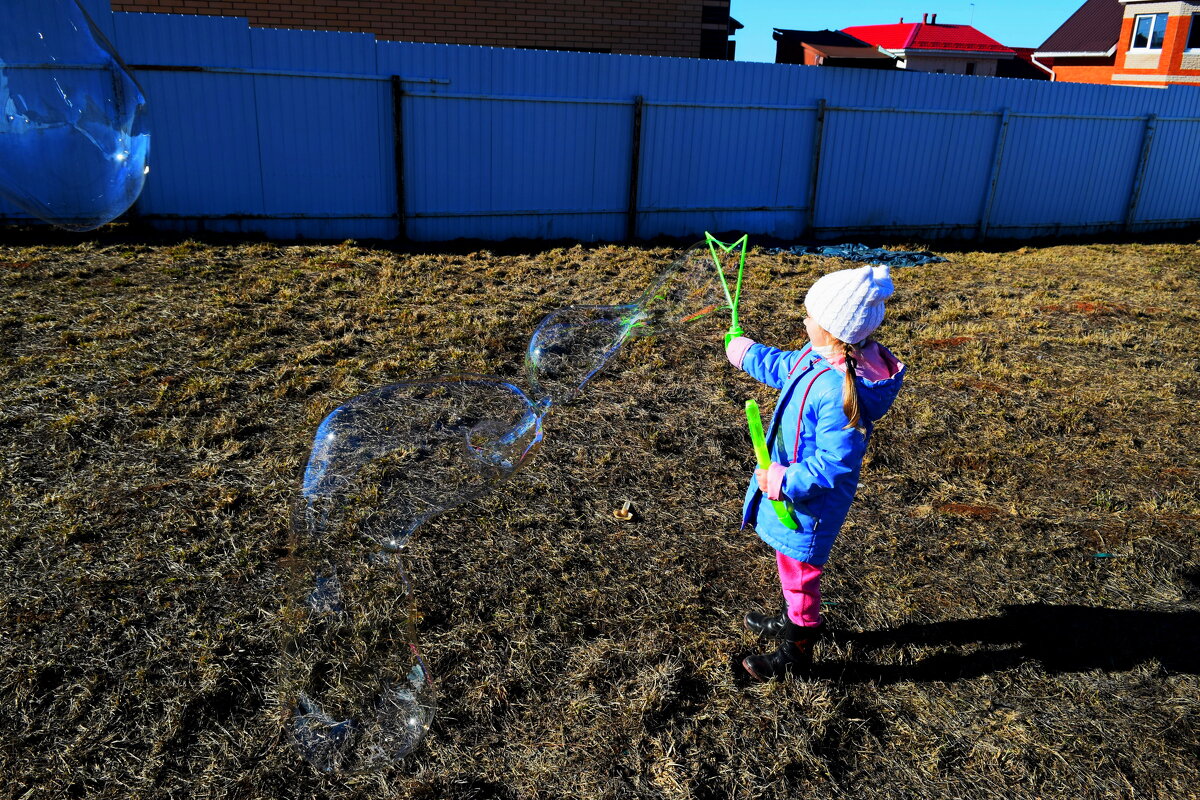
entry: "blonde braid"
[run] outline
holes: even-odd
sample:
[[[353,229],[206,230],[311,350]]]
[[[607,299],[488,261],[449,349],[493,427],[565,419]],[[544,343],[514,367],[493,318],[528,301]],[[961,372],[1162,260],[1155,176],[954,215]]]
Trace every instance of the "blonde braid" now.
[[[856,381],[857,356],[858,352],[854,345],[838,340],[834,341],[840,348],[845,360],[846,369],[843,384],[843,410],[849,422],[844,428],[854,428],[862,433],[866,434],[866,428],[862,421],[859,398]]]

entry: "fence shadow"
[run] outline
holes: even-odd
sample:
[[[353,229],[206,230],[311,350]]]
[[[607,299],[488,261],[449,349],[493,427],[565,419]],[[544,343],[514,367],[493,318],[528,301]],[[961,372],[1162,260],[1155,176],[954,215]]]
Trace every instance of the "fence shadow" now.
[[[1053,674],[1094,670],[1125,671],[1154,658],[1172,673],[1200,674],[1200,611],[1171,612],[1031,604],[1006,606],[999,616],[924,624],[907,624],[890,630],[840,633],[835,638],[866,650],[907,645],[945,646],[986,645],[993,647],[968,653],[940,653],[909,664],[888,665],[830,660],[814,664],[811,675],[847,682],[953,681],[972,678],[1035,660]]]

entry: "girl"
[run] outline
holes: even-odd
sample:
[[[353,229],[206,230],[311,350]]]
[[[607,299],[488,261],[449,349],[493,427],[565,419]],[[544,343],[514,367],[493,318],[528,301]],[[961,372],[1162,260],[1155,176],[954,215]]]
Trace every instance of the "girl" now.
[[[753,525],[760,538],[774,548],[786,610],[777,618],[750,612],[743,622],[750,631],[782,640],[776,652],[744,658],[742,665],[755,681],[775,678],[811,664],[813,644],[825,628],[820,613],[819,577],[855,494],[861,465],[873,425],[890,408],[902,383],[905,367],[886,349],[868,338],[884,319],[884,302],[894,291],[888,266],[868,266],[829,273],[814,283],[805,297],[807,346],[799,351],[782,351],[739,336],[726,343],[728,361],[761,382],[780,390],[773,419],[766,433],[773,463],[766,469],[756,469],[747,492],[743,510],[743,526]],[[790,502],[792,526],[783,524],[769,500]]]

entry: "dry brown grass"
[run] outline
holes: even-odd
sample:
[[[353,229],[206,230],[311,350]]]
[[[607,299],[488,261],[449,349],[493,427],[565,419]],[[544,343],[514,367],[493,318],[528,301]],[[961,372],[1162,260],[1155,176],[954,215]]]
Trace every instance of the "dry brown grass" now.
[[[1080,244],[947,254],[949,263],[895,271],[899,291],[879,337],[912,366],[906,389],[873,440],[862,491],[826,572],[826,614],[839,633],[821,645],[811,678],[747,687],[730,668],[755,643],[738,628],[745,609],[777,604],[770,552],[736,521],[751,458],[739,408],[749,394],[769,408],[772,394],[726,366],[717,340],[637,339],[573,406],[550,416],[544,448],[531,467],[471,508],[424,528],[409,548],[423,648],[439,687],[441,708],[427,741],[384,785],[336,786],[310,773],[281,740],[272,698],[288,512],[316,423],[343,400],[398,379],[467,371],[518,378],[525,341],[542,315],[564,304],[631,300],[675,252],[672,248],[572,247],[514,252],[406,253],[356,246],[134,241],[104,236],[76,244],[12,239],[0,249],[0,798],[326,797],[481,798],[1200,798],[1200,546],[1200,411],[1200,243]],[[835,261],[752,252],[741,314],[748,333],[766,342],[798,346],[803,290]],[[639,518],[622,524],[610,512],[633,500]]]

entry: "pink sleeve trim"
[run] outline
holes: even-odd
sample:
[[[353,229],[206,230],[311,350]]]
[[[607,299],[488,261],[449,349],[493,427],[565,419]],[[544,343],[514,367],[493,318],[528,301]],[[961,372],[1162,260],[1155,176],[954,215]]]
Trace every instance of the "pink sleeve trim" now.
[[[743,337],[736,337],[730,341],[726,349],[726,354],[729,361],[732,365],[740,369],[745,356],[750,348],[755,342],[749,338]]]
[[[767,498],[771,500],[781,500],[781,489],[786,471],[786,467],[777,463],[773,463],[769,466],[767,479],[768,481]]]

